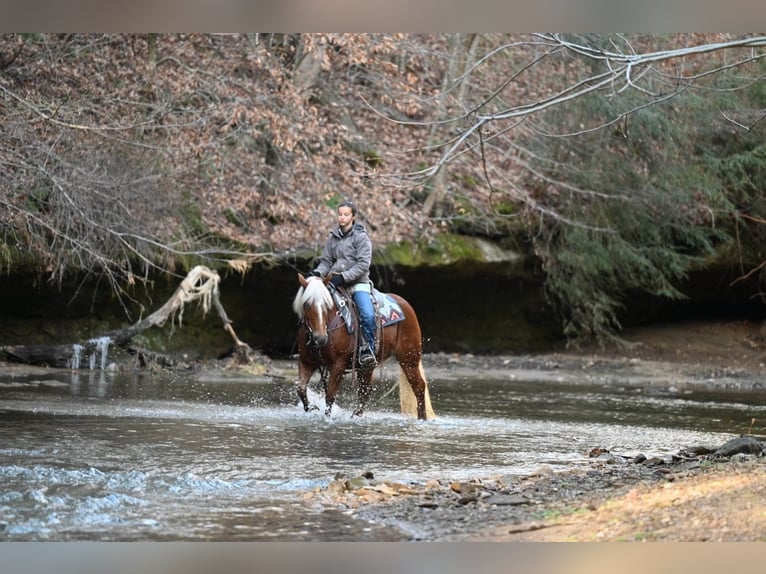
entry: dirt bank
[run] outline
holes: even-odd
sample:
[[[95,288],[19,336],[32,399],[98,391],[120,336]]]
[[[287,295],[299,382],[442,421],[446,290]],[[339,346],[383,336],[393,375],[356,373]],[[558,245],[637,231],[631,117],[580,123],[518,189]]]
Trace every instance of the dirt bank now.
[[[438,372],[440,377],[458,376],[465,370],[499,370],[507,373],[511,368],[517,378],[547,378],[579,380],[601,379],[612,373],[619,373],[622,381],[659,386],[687,385],[706,386],[733,386],[744,389],[758,389],[766,376],[766,340],[761,333],[760,324],[745,321],[725,322],[705,322],[701,321],[652,326],[623,332],[625,345],[600,348],[573,349],[533,355],[486,356],[430,354],[424,359],[429,372]]]

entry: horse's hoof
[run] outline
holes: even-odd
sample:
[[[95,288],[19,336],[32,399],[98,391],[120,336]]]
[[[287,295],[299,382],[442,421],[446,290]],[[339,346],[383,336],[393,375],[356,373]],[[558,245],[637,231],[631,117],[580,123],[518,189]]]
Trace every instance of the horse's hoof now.
[[[304,408],[305,412],[318,411],[319,409],[319,407],[315,405],[311,405],[307,407]]]
[[[352,416],[356,417],[360,417],[363,416],[364,411],[360,408],[357,409],[352,412]]]

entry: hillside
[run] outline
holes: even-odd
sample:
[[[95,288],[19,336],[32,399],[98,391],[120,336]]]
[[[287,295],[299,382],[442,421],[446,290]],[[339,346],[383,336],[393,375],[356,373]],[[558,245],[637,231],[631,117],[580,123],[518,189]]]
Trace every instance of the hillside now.
[[[453,239],[474,236],[526,256],[546,274],[546,297],[561,316],[567,337],[603,338],[619,327],[616,317],[625,297],[638,291],[673,299],[689,270],[723,257],[743,275],[761,266],[764,161],[761,84],[764,39],[723,34],[625,35],[521,34],[213,34],[26,34],[0,34],[0,220],[3,226],[0,266],[6,272],[30,271],[60,284],[67,273],[94,276],[128,303],[133,285],[151,286],[157,275],[180,273],[199,262],[244,274],[255,262],[312,258],[322,246],[339,200],[352,197],[384,263],[481,258],[484,254]]]

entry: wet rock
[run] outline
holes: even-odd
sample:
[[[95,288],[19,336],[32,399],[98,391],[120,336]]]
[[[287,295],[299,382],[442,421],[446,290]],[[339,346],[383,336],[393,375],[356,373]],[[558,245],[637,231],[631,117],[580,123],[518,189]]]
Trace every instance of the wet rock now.
[[[495,506],[512,506],[527,505],[532,502],[526,497],[518,495],[513,495],[493,494],[483,501],[487,504]]]
[[[689,457],[695,457],[708,455],[713,453],[715,449],[708,446],[698,445],[700,446],[696,446],[688,447],[679,451],[679,455]]]
[[[596,459],[599,462],[604,463],[610,465],[622,464],[626,464],[627,460],[625,457],[611,453],[607,451],[597,456]]]
[[[693,460],[681,462],[678,466],[678,472],[686,472],[700,468],[700,462],[697,458]]]
[[[426,481],[424,485],[424,490],[427,492],[437,491],[442,489],[442,485],[438,480],[434,479],[429,479],[431,480]]]
[[[745,453],[737,453],[731,456],[730,461],[733,464],[743,464],[754,463],[757,459],[757,455],[753,454]]]
[[[763,451],[763,445],[759,440],[753,437],[746,436],[742,436],[729,441],[715,451],[712,456],[715,457],[723,457],[727,458],[739,453],[752,454],[761,454]]]
[[[477,492],[481,487],[479,484],[472,482],[455,481],[450,484],[450,489],[454,492],[461,494],[463,496],[472,497],[470,496],[477,497]]]
[[[533,471],[529,476],[531,477],[546,476],[554,474],[553,469],[548,465],[544,465]]]
[[[367,479],[363,476],[358,476],[360,477],[355,477],[350,479],[346,481],[345,486],[346,490],[356,490],[365,487],[368,483]]]
[[[337,477],[336,479],[329,483],[325,490],[326,494],[331,497],[335,497],[343,494],[346,490],[346,481]]]

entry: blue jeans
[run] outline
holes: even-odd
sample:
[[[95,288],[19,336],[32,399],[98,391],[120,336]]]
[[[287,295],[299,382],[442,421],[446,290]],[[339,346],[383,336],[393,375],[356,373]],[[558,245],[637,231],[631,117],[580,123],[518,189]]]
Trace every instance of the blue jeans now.
[[[365,337],[370,346],[370,350],[375,351],[375,343],[376,327],[375,314],[371,295],[369,292],[356,289],[353,295],[354,301],[359,312],[361,326]]]

